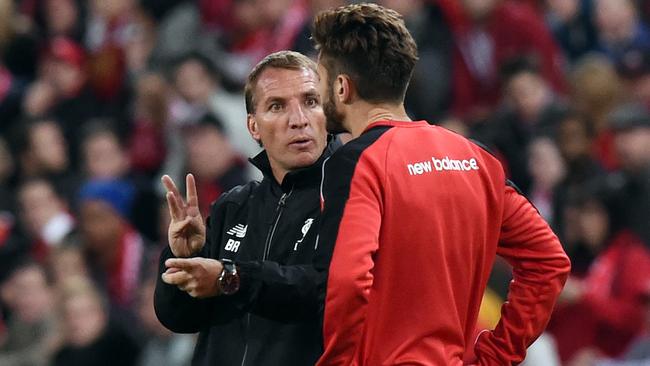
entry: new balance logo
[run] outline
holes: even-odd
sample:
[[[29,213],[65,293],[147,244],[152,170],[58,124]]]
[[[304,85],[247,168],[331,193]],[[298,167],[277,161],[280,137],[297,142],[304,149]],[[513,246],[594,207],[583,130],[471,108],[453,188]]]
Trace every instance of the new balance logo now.
[[[239,224],[237,224],[237,225],[230,229],[226,232],[228,235],[233,235],[238,238],[244,238],[246,234],[247,229],[247,225]]]
[[[478,161],[474,158],[459,160],[451,159],[447,156],[441,159],[433,157],[432,156],[431,161],[418,162],[406,165],[410,175],[419,175],[432,172],[433,170],[438,171],[464,171],[479,170]]]

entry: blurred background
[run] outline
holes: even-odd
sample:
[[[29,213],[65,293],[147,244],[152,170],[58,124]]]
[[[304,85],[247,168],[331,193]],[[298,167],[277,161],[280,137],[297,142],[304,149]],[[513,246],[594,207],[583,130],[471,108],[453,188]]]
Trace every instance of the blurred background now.
[[[164,172],[180,182],[187,171],[195,173],[202,211],[225,190],[259,176],[245,161],[260,149],[246,132],[243,87],[249,69],[269,52],[290,48],[315,57],[309,37],[312,17],[318,11],[347,2],[329,0],[0,0],[0,365],[188,365],[195,341],[192,335],[172,335],[157,322],[151,306],[158,254],[166,242],[167,214],[158,180]],[[502,162],[508,175],[555,229],[573,263],[572,273],[545,334],[530,348],[526,365],[650,365],[650,0],[386,0],[378,2],[402,13],[419,46],[420,59],[407,95],[407,110],[412,118],[428,120],[486,144]],[[512,274],[507,262],[497,261],[486,292],[477,330],[495,326]]]

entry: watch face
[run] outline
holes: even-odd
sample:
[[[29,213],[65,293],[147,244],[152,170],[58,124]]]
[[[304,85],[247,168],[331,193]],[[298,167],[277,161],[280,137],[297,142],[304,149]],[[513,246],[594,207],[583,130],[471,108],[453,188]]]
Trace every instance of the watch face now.
[[[221,290],[223,294],[228,295],[235,293],[239,289],[240,285],[240,276],[234,268],[227,268],[229,269],[224,268],[224,272],[220,280],[220,284]]]

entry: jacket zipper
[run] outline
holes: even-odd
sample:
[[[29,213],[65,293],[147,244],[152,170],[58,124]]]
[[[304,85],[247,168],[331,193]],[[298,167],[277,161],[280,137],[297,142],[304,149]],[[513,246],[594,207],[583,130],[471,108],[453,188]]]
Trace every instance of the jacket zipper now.
[[[279,200],[276,208],[275,219],[274,223],[271,229],[268,233],[264,249],[263,260],[267,259],[270,253],[271,247],[271,243],[273,236],[286,203],[286,199],[290,196],[293,190],[293,186],[288,193],[283,193]]]
[[[288,193],[283,193],[278,202],[278,205],[276,206],[275,219],[274,223],[272,227],[269,231],[266,238],[263,256],[262,260],[266,260],[270,252],[271,246],[270,244],[286,203],[286,199],[290,196],[293,190],[293,186]],[[244,366],[246,360],[248,348],[248,343],[246,340],[241,366]],[[247,321],[245,330],[245,334],[248,334],[248,329],[250,325],[250,312],[247,316]]]
[[[245,347],[242,361],[241,366],[244,366],[245,364],[246,359],[247,355],[248,345],[247,339],[246,339],[245,343]],[[248,329],[250,325],[250,318],[251,316],[249,312],[247,315],[247,318],[245,330],[246,338],[247,338],[248,334]]]

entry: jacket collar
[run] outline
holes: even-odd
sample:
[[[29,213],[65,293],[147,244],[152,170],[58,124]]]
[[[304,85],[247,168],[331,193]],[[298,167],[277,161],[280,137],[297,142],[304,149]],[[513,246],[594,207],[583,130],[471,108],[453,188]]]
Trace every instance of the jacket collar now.
[[[294,187],[306,186],[312,184],[319,184],[321,176],[321,168],[324,161],[327,157],[331,156],[336,149],[342,145],[338,139],[328,134],[328,143],[324,151],[316,162],[309,166],[290,171],[285,176],[280,185],[273,175],[266,150],[264,150],[249,160],[253,165],[263,173],[264,179],[268,181],[273,185],[279,187],[283,192],[287,192]]]

